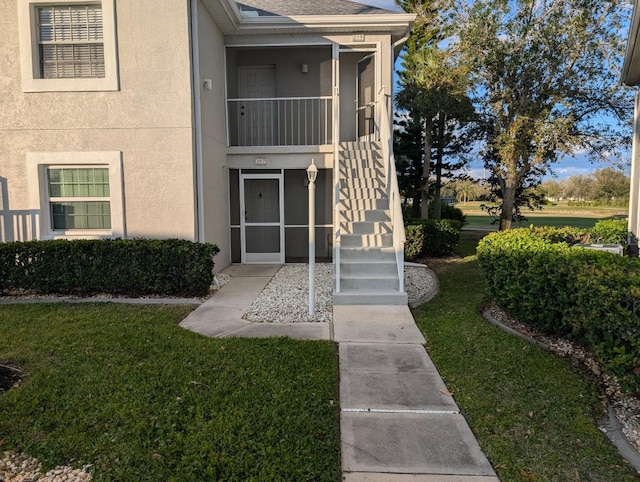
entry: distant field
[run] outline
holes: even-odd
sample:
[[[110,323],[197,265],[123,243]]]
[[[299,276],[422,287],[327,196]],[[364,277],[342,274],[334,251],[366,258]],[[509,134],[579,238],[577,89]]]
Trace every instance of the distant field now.
[[[597,207],[584,207],[568,206],[567,202],[562,202],[552,205],[544,206],[542,210],[523,212],[528,220],[521,223],[514,223],[514,227],[522,227],[531,225],[540,226],[560,226],[591,227],[599,220],[604,219],[623,218],[627,217],[627,208]],[[492,224],[494,217],[490,216],[480,208],[481,202],[457,203],[455,206],[462,210],[467,219],[467,227],[497,228],[497,224]]]

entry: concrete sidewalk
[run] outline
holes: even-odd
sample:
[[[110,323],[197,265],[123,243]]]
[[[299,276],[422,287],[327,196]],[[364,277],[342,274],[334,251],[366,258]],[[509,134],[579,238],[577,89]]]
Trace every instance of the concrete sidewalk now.
[[[339,344],[342,464],[344,481],[498,481],[493,469],[481,451],[474,436],[424,348],[425,341],[407,306],[334,306],[333,318],[335,339]]]
[[[498,481],[493,469],[481,451],[474,436],[424,348],[425,341],[407,306],[389,306],[335,305],[333,311],[333,323],[252,323],[242,319],[244,313],[280,267],[276,265],[233,265],[224,271],[233,277],[229,283],[181,322],[182,327],[213,337],[256,337],[287,336],[300,339],[331,339],[339,344],[341,418],[340,423],[343,479],[350,482],[464,482]]]
[[[232,276],[231,281],[224,286],[180,323],[182,327],[208,336],[221,338],[228,337],[272,337],[285,336],[297,339],[331,339],[331,324],[314,322],[288,323],[260,323],[250,322],[242,318],[256,298],[282,265],[232,265],[221,272]]]

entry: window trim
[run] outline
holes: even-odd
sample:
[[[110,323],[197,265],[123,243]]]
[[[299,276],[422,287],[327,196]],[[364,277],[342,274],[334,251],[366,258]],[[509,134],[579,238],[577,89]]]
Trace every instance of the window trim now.
[[[40,239],[75,238],[126,238],[125,226],[122,165],[122,153],[118,151],[105,151],[101,152],[27,152],[27,175],[29,198],[29,209],[39,212],[39,225]],[[47,171],[48,167],[107,167],[109,172],[111,223],[111,229],[105,230],[93,229],[53,230],[50,215],[49,193]]]
[[[41,0],[18,0],[18,18],[22,83],[22,92],[87,91],[119,91],[116,40],[115,0],[56,0],[52,3]],[[37,8],[41,6],[60,5],[83,5],[92,3],[101,5],[103,21],[103,37],[105,72],[105,78],[64,78],[48,79],[40,78],[40,52],[38,40],[38,15]]]

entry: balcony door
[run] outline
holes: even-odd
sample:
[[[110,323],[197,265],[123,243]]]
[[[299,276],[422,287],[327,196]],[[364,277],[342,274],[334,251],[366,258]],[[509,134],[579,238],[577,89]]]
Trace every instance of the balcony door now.
[[[284,263],[284,237],[283,182],[283,174],[246,174],[241,176],[240,189],[241,213],[245,213],[241,218],[241,225],[242,263]]]
[[[260,67],[240,67],[238,71],[239,91],[240,102],[239,106],[238,133],[240,146],[273,146],[276,138],[275,102],[276,90],[276,73],[275,66],[262,66]]]
[[[356,93],[357,97],[356,118],[357,139],[375,140],[375,104],[376,100],[375,83],[375,53],[367,55],[357,62],[356,69]]]

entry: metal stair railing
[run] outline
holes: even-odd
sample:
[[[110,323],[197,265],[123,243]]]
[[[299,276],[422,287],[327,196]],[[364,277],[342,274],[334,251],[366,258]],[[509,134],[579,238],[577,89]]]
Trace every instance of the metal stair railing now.
[[[380,111],[380,137],[382,146],[383,158],[387,163],[387,193],[390,205],[393,235],[393,245],[395,253],[399,282],[399,292],[404,292],[404,245],[406,240],[399,188],[397,178],[394,154],[393,153],[393,133],[391,127],[388,103],[391,99],[391,96],[385,93],[385,88],[383,85],[378,94],[378,102],[381,106]]]

